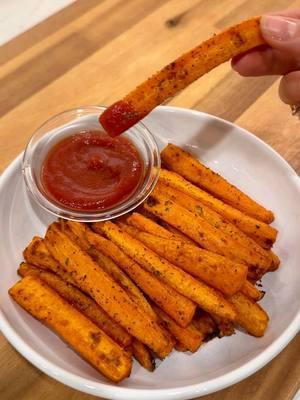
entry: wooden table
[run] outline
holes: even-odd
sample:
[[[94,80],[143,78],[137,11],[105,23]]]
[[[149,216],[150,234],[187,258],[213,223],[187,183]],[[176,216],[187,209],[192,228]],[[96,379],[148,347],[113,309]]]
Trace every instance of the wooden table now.
[[[63,110],[81,105],[96,104],[108,104],[117,99],[154,71],[212,34],[246,17],[297,5],[299,1],[275,0],[254,1],[236,0],[146,0],[106,0],[80,0],[0,48],[0,118],[0,172],[4,169],[24,147],[33,130],[49,117]],[[278,79],[274,77],[252,78],[245,79],[232,72],[229,63],[219,67],[178,95],[170,104],[196,109],[217,115],[248,129],[268,143],[286,159],[300,173],[300,145],[299,122],[291,116],[288,107],[280,102],[277,95]],[[242,382],[222,391],[204,398],[208,400],[241,399],[246,400],[291,399],[299,386],[300,378],[300,336],[298,335],[282,353],[263,369]],[[82,394],[66,387],[49,378],[25,361],[0,334],[0,396],[2,400],[73,399],[92,399],[92,396]]]

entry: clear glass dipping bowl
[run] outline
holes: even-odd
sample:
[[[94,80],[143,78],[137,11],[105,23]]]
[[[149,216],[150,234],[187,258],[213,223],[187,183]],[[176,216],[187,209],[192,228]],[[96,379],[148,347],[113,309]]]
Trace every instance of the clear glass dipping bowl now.
[[[52,117],[36,130],[27,145],[24,154],[22,167],[23,175],[28,192],[32,197],[42,208],[55,215],[62,218],[84,222],[102,221],[118,217],[132,210],[142,203],[152,191],[157,181],[160,167],[160,156],[158,146],[154,137],[142,123],[138,123],[123,134],[126,137],[134,144],[138,151],[144,166],[143,176],[140,183],[132,194],[123,201],[107,209],[93,211],[71,210],[56,202],[47,196],[41,181],[41,171],[44,160],[51,148],[57,143],[69,136],[81,131],[96,130],[103,131],[98,119],[106,108],[101,106],[86,106],[63,112]]]

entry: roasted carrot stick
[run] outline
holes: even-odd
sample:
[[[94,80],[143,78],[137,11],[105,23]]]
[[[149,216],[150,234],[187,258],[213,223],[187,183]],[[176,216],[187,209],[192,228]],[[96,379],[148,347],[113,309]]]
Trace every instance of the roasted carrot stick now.
[[[176,341],[174,346],[175,350],[177,350],[179,352],[185,352],[189,351],[181,342],[177,341]]]
[[[175,228],[169,224],[164,221],[160,221],[161,226],[165,228],[166,230],[176,236],[175,240],[176,239],[192,245],[198,245],[193,240],[184,234],[179,230]]]
[[[191,321],[195,312],[196,306],[193,302],[180,294],[170,286],[161,281],[151,273],[145,270],[132,259],[125,254],[122,250],[112,242],[103,237],[99,234],[92,234],[89,232],[87,236],[90,243],[115,261],[147,295],[151,300],[161,308],[177,322],[181,326],[187,326]],[[97,233],[102,233],[102,224],[94,223],[93,228]]]
[[[117,264],[94,247],[87,239],[87,232],[91,231],[87,225],[73,221],[64,221],[63,223],[62,230],[72,239],[96,261],[98,265],[114,279],[119,283],[121,287],[125,290],[131,299],[142,309],[153,318],[156,319],[156,315],[141,291],[123,271]]]
[[[45,238],[45,243],[50,253],[72,276],[77,285],[91,296],[107,313],[112,318],[116,321],[132,335],[148,346],[162,358],[170,353],[172,346],[152,318],[137,306],[130,298],[124,290],[83,251],[61,231],[58,223],[52,223],[48,229]]]
[[[100,372],[114,382],[118,382],[130,375],[132,362],[126,351],[125,351],[92,322],[61,297],[43,281],[34,276],[27,276],[13,286],[9,291],[10,294],[17,303],[33,316],[42,322],[58,334],[78,353]]]
[[[159,180],[165,184],[173,187],[199,200],[207,206],[217,212],[226,219],[237,226],[242,231],[255,240],[259,244],[266,249],[270,249],[275,241],[277,234],[277,230],[269,225],[244,214],[240,211],[225,203],[189,182],[181,176],[174,172],[161,169]]]
[[[18,270],[19,275],[23,277],[30,275],[36,276],[43,281],[63,298],[75,307],[101,329],[116,342],[123,347],[129,346],[131,342],[131,337],[123,328],[107,315],[107,313],[92,299],[83,293],[77,288],[71,284],[64,281],[55,274],[38,268],[22,262]]]
[[[161,225],[147,217],[139,213],[134,212],[133,214],[129,215],[126,219],[126,223],[142,231],[152,234],[156,236],[165,238],[170,239],[180,240],[191,244],[195,244],[191,239],[186,236],[181,232],[163,221],[160,221]]]
[[[57,271],[60,267],[56,260],[52,257],[44,243],[44,241],[42,238],[35,236],[23,252],[24,259],[29,263],[44,269],[49,269],[54,272],[58,272]]]
[[[254,336],[258,337],[263,336],[268,325],[269,318],[266,312],[259,305],[249,298],[243,294],[244,293],[239,292],[229,298],[229,301],[233,304],[237,311],[237,317],[236,322],[242,327],[249,333]]]
[[[111,222],[106,222],[102,224],[102,229],[106,236],[125,252],[128,256],[134,258],[143,268],[156,275],[159,279],[168,284],[180,293],[193,301],[206,311],[211,312],[234,321],[235,313],[221,293],[192,277],[181,269],[170,263],[165,259],[160,257],[155,253],[140,242],[123,231],[116,225]]]
[[[75,281],[70,273],[64,269],[64,267],[59,264],[52,256],[48,250],[43,239],[35,236],[23,252],[25,261],[29,264],[33,265],[44,270],[53,272],[66,282],[67,282],[75,286],[77,286]]]
[[[224,178],[207,167],[197,160],[190,154],[179,147],[172,144],[168,144],[161,153],[161,157],[167,168],[179,174],[191,182],[207,191],[224,202],[252,217],[266,223],[271,223],[274,219],[274,214],[270,211],[266,209],[240,190],[236,187],[228,182]]]
[[[158,307],[154,306],[156,312],[162,321],[164,326],[168,329],[175,338],[189,351],[194,352],[198,350],[203,341],[204,337],[202,333],[191,323],[191,324],[184,328],[183,328],[178,325],[165,313],[160,309]]]
[[[218,327],[216,323],[213,319],[210,314],[201,311],[201,313],[197,313],[194,318],[193,321],[194,326],[201,332],[204,338],[204,341],[208,341],[212,339],[218,335]]]
[[[198,243],[202,247],[206,249],[217,253],[231,259],[236,262],[240,263],[244,263],[248,265],[250,270],[254,272],[258,275],[265,272],[269,267],[272,261],[264,259],[253,253],[247,248],[234,241],[230,236],[209,224],[206,220],[199,216],[192,213],[173,201],[163,194],[153,191],[144,204],[144,207],[178,229]]]
[[[134,339],[131,346],[133,355],[138,362],[146,369],[152,373],[155,369],[155,361],[151,353],[147,347],[142,343],[138,340]]]
[[[142,231],[150,233],[163,238],[174,239],[178,238],[177,237],[166,229],[158,224],[154,221],[137,212],[134,212],[134,213],[130,215],[126,218],[126,222],[130,225],[131,225]]]
[[[246,281],[247,273],[247,265],[235,263],[227,258],[181,241],[169,239],[160,240],[161,238],[145,232],[142,232],[131,226],[122,223],[118,223],[122,230],[139,240],[152,250],[172,263],[211,286],[219,290],[226,295],[231,295],[240,290]]]
[[[215,315],[211,314],[212,319],[214,320],[217,326],[218,333],[218,337],[221,338],[225,336],[230,336],[234,334],[235,332],[235,327],[233,322],[219,317]]]
[[[112,105],[99,117],[103,127],[110,135],[115,136],[120,134],[132,126],[147,115],[152,109],[171,97],[194,81],[220,64],[239,54],[244,52],[265,42],[260,32],[259,25],[260,18],[252,18],[228,29],[214,36],[188,52],[184,54],[176,60],[165,67],[140,85],[121,100]]]
[[[251,299],[255,301],[258,301],[262,299],[264,295],[264,292],[256,288],[251,282],[247,280],[242,287],[241,290],[242,293]]]
[[[273,263],[273,253],[263,248],[233,224],[228,221],[218,213],[207,206],[200,201],[170,186],[160,183],[156,186],[155,190],[163,193],[168,196],[173,200],[190,211],[202,217],[213,226],[227,234],[241,245],[247,247],[253,254],[257,253],[258,256],[269,260],[270,264]]]

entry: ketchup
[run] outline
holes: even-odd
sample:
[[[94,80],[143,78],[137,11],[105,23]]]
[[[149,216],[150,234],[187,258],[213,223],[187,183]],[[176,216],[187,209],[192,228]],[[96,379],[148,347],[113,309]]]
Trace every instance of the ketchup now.
[[[124,132],[146,116],[146,114],[141,113],[134,110],[131,104],[122,100],[115,103],[106,109],[100,116],[99,121],[104,129],[110,136],[114,137],[119,135]]]
[[[47,155],[42,166],[41,177],[42,184],[47,196],[58,203],[70,209],[92,211],[107,209],[123,201],[131,195],[140,183],[143,173],[143,163],[135,146],[125,137],[112,138],[104,132],[92,131],[83,131],[68,137],[53,146]]]

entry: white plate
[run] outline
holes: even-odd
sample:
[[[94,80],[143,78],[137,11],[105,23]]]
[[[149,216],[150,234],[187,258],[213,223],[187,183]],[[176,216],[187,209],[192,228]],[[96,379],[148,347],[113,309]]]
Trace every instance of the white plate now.
[[[188,399],[213,392],[240,381],[262,367],[283,349],[299,330],[300,324],[300,267],[300,182],[295,172],[277,153],[250,133],[234,125],[209,115],[194,111],[168,107],[159,107],[145,119],[145,125],[158,137],[162,144],[170,141],[187,148],[207,164],[263,204],[274,211],[276,216],[275,226],[280,232],[275,248],[283,263],[276,273],[268,274],[262,282],[267,293],[262,302],[270,317],[270,325],[264,337],[258,339],[241,332],[221,340],[216,339],[206,344],[194,355],[173,352],[153,373],[148,373],[135,362],[131,377],[118,385],[111,384],[72,351],[53,333],[31,317],[9,298],[7,290],[18,278],[16,270],[22,258],[22,251],[34,235],[43,235],[51,217],[30,202],[24,190],[21,173],[21,157],[17,158],[2,175],[0,183],[0,219],[1,235],[0,248],[1,270],[0,303],[0,328],[12,345],[33,364],[52,377],[78,390],[111,399]]]

